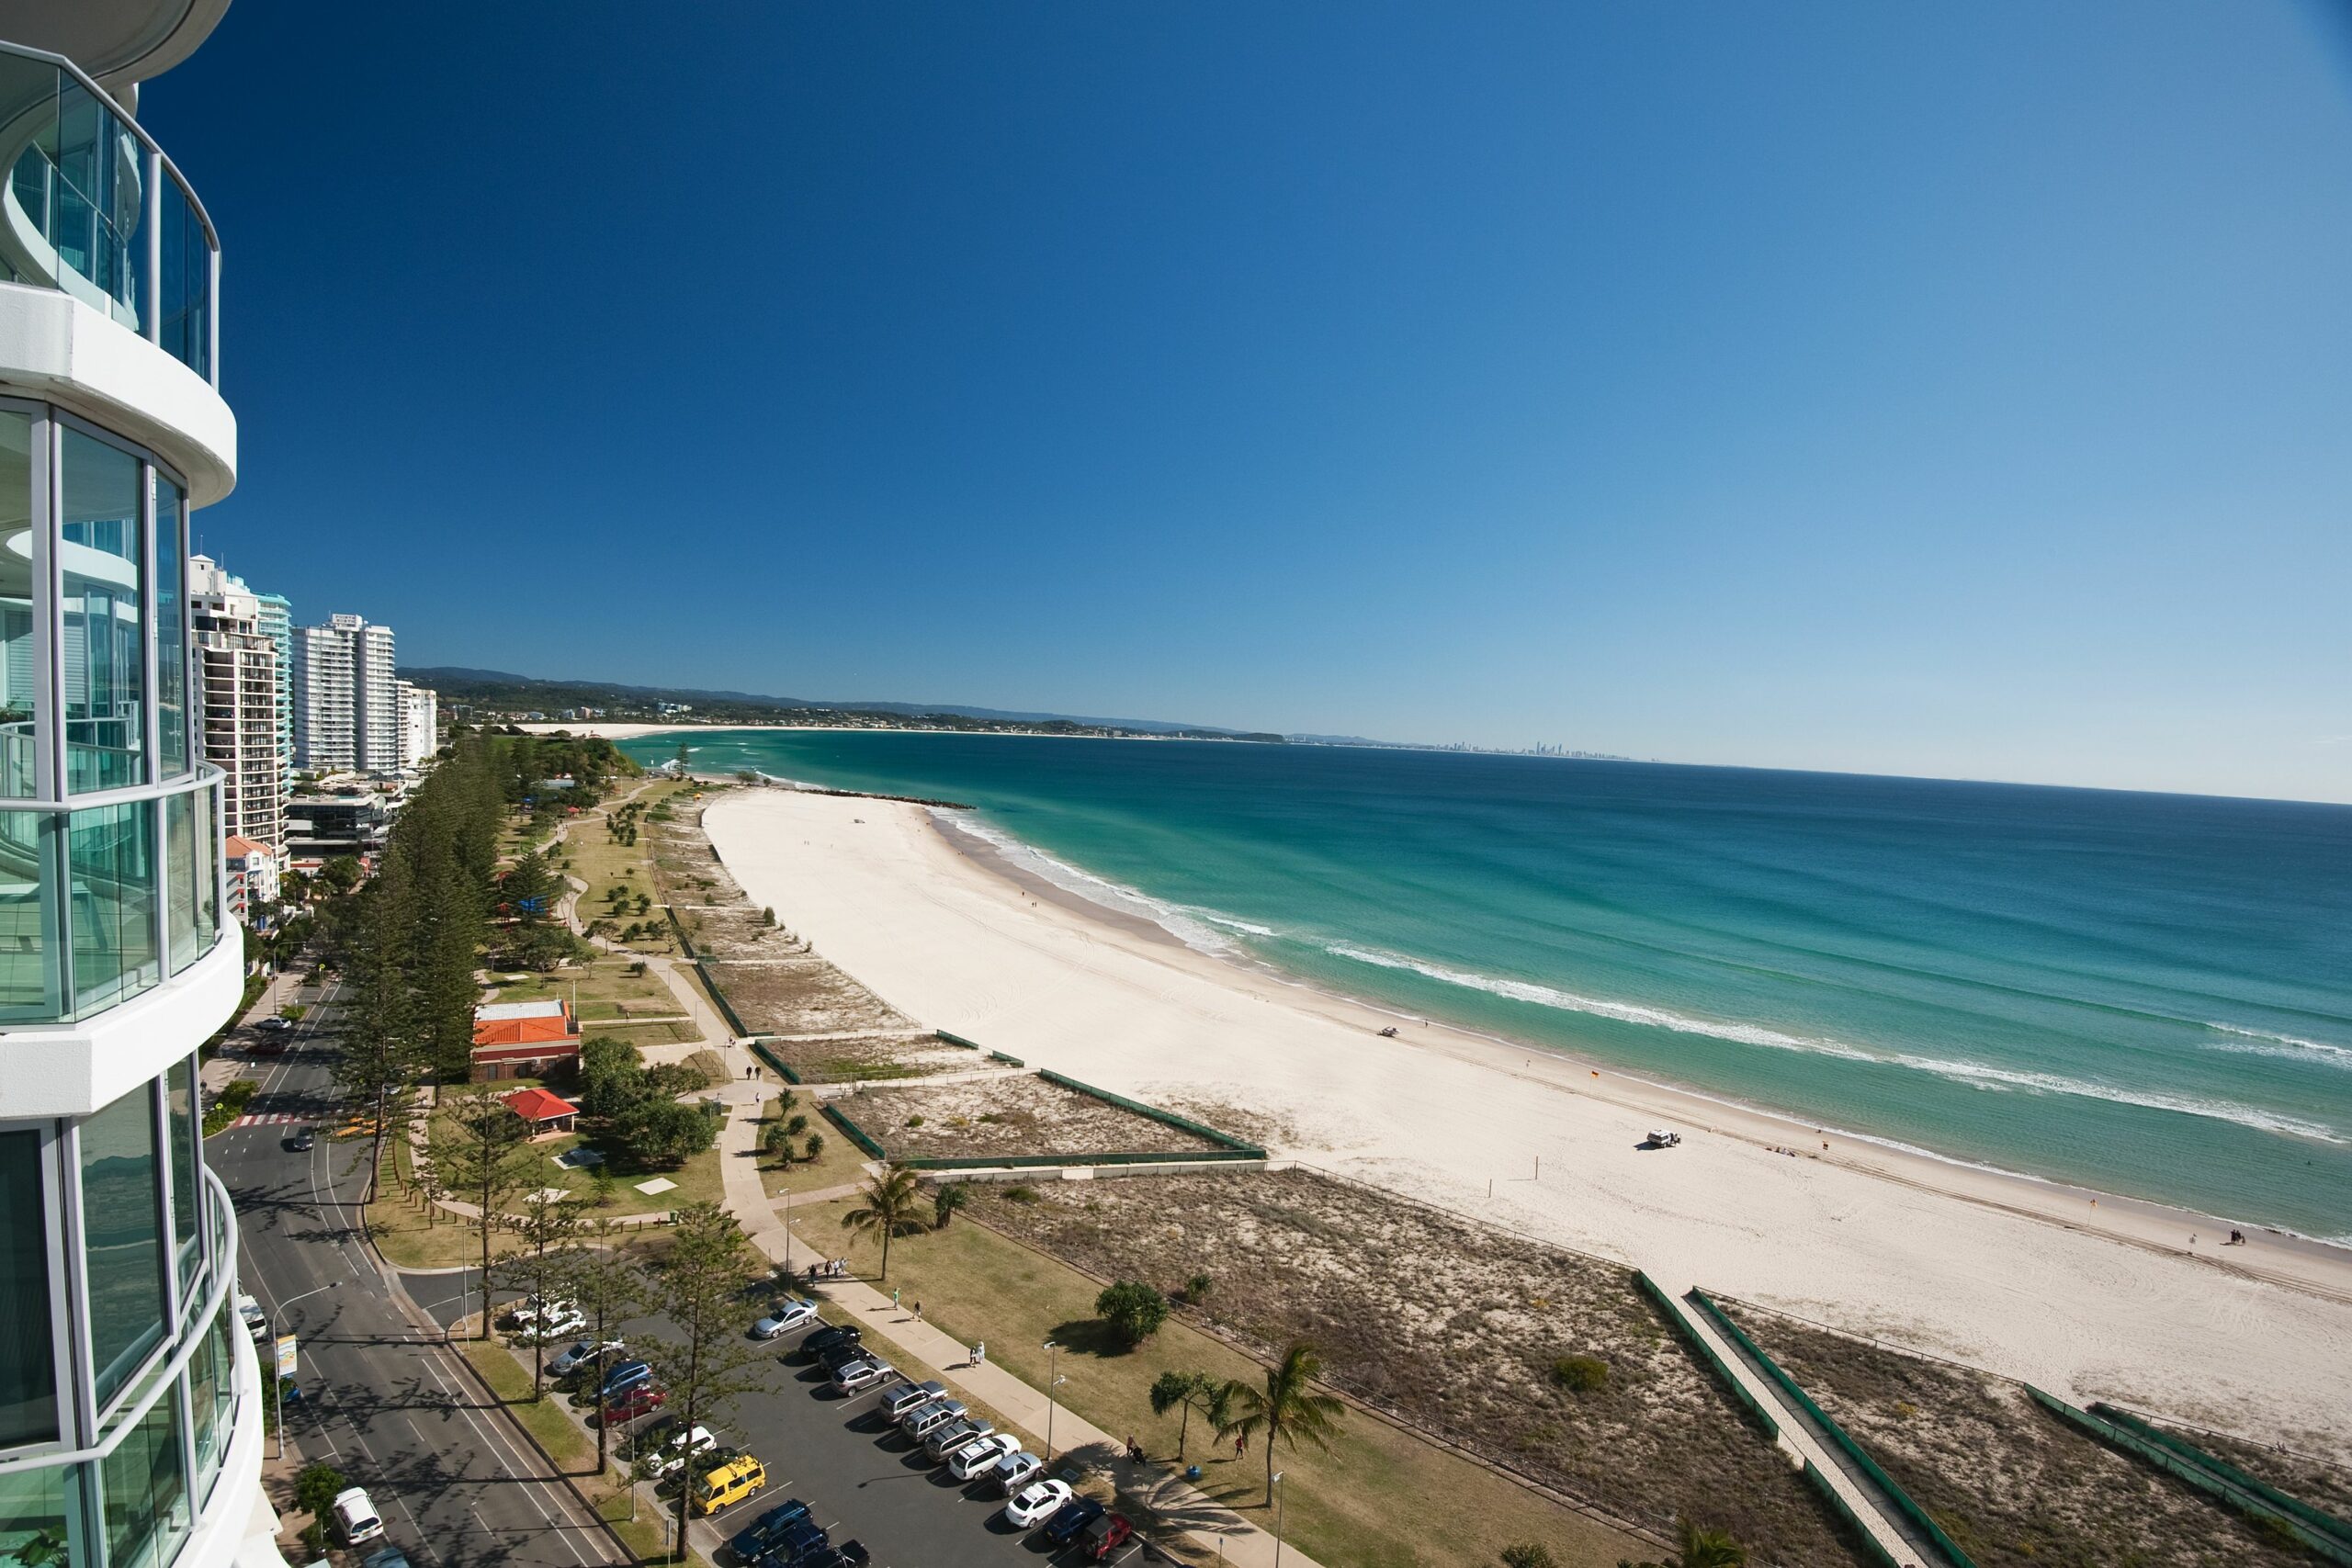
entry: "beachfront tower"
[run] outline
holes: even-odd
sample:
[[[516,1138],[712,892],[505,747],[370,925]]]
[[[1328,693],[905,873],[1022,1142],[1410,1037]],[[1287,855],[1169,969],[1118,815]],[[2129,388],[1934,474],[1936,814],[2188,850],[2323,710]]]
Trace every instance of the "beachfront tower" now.
[[[221,773],[203,760],[191,705],[187,513],[221,498],[233,483],[237,426],[218,389],[216,235],[190,186],[134,117],[137,86],[187,57],[216,23],[226,0],[19,0],[0,9],[0,1562],[107,1568],[251,1568],[277,1562],[259,1487],[264,1417],[255,1352],[235,1313],[236,1227],[227,1194],[202,1157],[198,1047],[235,1011],[243,976],[237,926],[222,918]]]

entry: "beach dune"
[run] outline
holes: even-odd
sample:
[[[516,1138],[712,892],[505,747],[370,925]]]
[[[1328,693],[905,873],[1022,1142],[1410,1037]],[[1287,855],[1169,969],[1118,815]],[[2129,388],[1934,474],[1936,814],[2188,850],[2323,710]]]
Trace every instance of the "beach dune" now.
[[[2081,1403],[2100,1398],[2352,1461],[2352,1252],[2260,1232],[2248,1247],[2220,1249],[2225,1221],[1960,1166],[1605,1072],[1561,1053],[1511,1045],[1392,1015],[1193,950],[1009,874],[989,847],[915,806],[767,789],[726,795],[706,817],[712,841],[747,894],[888,1002],[916,1019],[1118,1092],[1241,1120],[1277,1154],[1644,1269],[1670,1292],[1696,1284],[2036,1383]],[[1650,1126],[1675,1127],[1685,1141],[1668,1152],[1637,1147]]]

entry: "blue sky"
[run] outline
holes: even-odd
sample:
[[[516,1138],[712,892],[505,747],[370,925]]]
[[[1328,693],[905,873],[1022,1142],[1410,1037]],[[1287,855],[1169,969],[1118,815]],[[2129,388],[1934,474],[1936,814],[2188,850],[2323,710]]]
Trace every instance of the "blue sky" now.
[[[198,520],[204,544],[308,619],[351,609],[396,626],[403,660],[837,698],[934,700],[1492,745],[1544,741],[1645,757],[2352,799],[2352,34],[2316,7],[2250,2],[1892,6],[1215,4],[409,6],[399,12],[239,0],[202,52],[146,89],[141,108],[224,231],[224,378],[243,428],[240,491]]]

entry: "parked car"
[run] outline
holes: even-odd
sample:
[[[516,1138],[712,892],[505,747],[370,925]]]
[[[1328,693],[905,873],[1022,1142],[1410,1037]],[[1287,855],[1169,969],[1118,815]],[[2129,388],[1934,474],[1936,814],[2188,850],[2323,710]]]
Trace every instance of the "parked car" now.
[[[608,1427],[617,1427],[628,1425],[662,1407],[667,1400],[666,1389],[650,1380],[632,1384],[603,1406],[602,1422]]]
[[[1000,1495],[1011,1497],[1026,1488],[1042,1472],[1045,1461],[1035,1453],[1017,1450],[1002,1456],[993,1468],[989,1478]]]
[[[836,1345],[828,1348],[816,1359],[829,1376],[854,1361],[869,1359],[869,1353],[857,1345]]]
[[[338,1494],[332,1506],[336,1530],[346,1545],[352,1546],[383,1536],[383,1528],[380,1517],[364,1489],[352,1486]]]
[[[942,1461],[969,1441],[990,1434],[993,1430],[992,1423],[967,1416],[936,1425],[921,1435],[927,1451],[934,1461]]]
[[[1108,1511],[1104,1505],[1091,1497],[1073,1495],[1065,1505],[1045,1521],[1043,1536],[1052,1546],[1060,1547],[1075,1540],[1083,1529]]]
[[[386,1545],[363,1559],[363,1568],[411,1568],[410,1561],[397,1546]]]
[[[586,1325],[586,1316],[571,1303],[559,1302],[550,1303],[527,1316],[518,1314],[514,1338],[521,1343],[549,1343],[576,1333]]]
[[[796,1568],[824,1550],[830,1543],[829,1532],[805,1517],[783,1529],[758,1561],[759,1568]]]
[[[287,1147],[292,1152],[310,1152],[315,1147],[316,1138],[315,1129],[308,1124],[300,1127],[286,1140]]]
[[[598,1361],[625,1351],[624,1342],[616,1338],[604,1341],[583,1340],[575,1342],[548,1363],[548,1371],[550,1375],[561,1378],[593,1361]]]
[[[967,1409],[959,1400],[942,1399],[931,1402],[901,1421],[901,1428],[910,1438],[920,1441],[944,1426],[962,1420],[967,1416]]]
[[[653,1374],[652,1367],[641,1359],[625,1362],[610,1370],[599,1388],[600,1398],[608,1402],[624,1391],[637,1383],[650,1381]]]
[[[691,1489],[691,1506],[695,1514],[706,1517],[722,1511],[763,1489],[768,1482],[763,1465],[754,1456],[741,1455],[710,1469],[696,1478]]]
[[[1011,1497],[1003,1510],[1007,1521],[1017,1529],[1025,1529],[1050,1519],[1072,1499],[1072,1487],[1064,1481],[1050,1478],[1033,1482]]]
[[[818,1322],[819,1311],[816,1303],[801,1297],[786,1297],[752,1325],[750,1332],[753,1338],[767,1340]]]
[[[949,1471],[958,1481],[971,1481],[993,1470],[997,1463],[1019,1449],[1019,1439],[1008,1434],[998,1433],[989,1435],[954,1451],[949,1458]]]
[[[1114,1512],[1104,1514],[1089,1523],[1080,1533],[1080,1541],[1081,1551],[1088,1562],[1102,1562],[1113,1557],[1134,1535],[1134,1525],[1124,1516]]]
[[[791,1499],[764,1512],[729,1540],[729,1547],[739,1561],[747,1563],[764,1553],[790,1525],[808,1518],[810,1513],[809,1506],[805,1501]]]
[[[853,1325],[830,1325],[811,1332],[801,1342],[801,1348],[813,1358],[820,1357],[828,1350],[837,1346],[855,1347],[862,1342],[862,1332]]]
[[[875,1387],[898,1376],[896,1370],[879,1359],[869,1356],[862,1356],[835,1370],[832,1381],[833,1386],[843,1394],[852,1394]]]
[[[910,1384],[884,1394],[877,1406],[886,1418],[896,1421],[923,1404],[945,1396],[946,1391],[944,1383],[933,1379]]]
[[[270,1034],[289,1032],[295,1029],[294,1021],[279,1016],[271,1016],[259,1021],[253,1026],[260,1032]]]
[[[648,1468],[657,1481],[666,1479],[680,1471],[690,1456],[717,1450],[718,1444],[716,1434],[698,1423],[687,1433],[677,1433],[665,1439],[652,1456]]]
[[[794,1564],[792,1568],[868,1568],[871,1560],[868,1552],[859,1541],[853,1540],[835,1546],[828,1546],[819,1550]]]
[[[248,1293],[240,1293],[236,1299],[237,1311],[255,1346],[266,1345],[269,1336],[269,1327],[266,1315],[255,1298]]]

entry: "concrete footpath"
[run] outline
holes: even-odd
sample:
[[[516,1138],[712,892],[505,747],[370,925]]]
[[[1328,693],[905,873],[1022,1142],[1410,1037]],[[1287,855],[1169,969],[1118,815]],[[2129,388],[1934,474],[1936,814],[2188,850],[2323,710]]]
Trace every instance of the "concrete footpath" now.
[[[1122,1495],[1133,1495],[1165,1526],[1169,1522],[1239,1568],[1274,1568],[1278,1546],[1272,1535],[1228,1510],[1163,1466],[1125,1461],[1124,1442],[1058,1404],[1049,1412],[1053,1450],[1059,1456],[1082,1449],[1087,1462],[1108,1474]],[[900,1371],[913,1382],[933,1376],[963,1395],[982,1403],[1034,1438],[1041,1453],[1050,1422],[1047,1397],[996,1364],[970,1365],[970,1348],[895,1305],[888,1296],[858,1280],[817,1284],[812,1289],[863,1325],[870,1325],[901,1348]],[[754,1144],[756,1102],[774,1092],[774,1086],[739,1082],[730,1088],[730,1116],[718,1142],[727,1207],[764,1257],[797,1271],[828,1256],[789,1235],[761,1179]],[[1282,1563],[1317,1568],[1314,1561],[1286,1542],[1279,1548]],[[855,1192],[854,1186],[793,1195],[801,1203]]]

